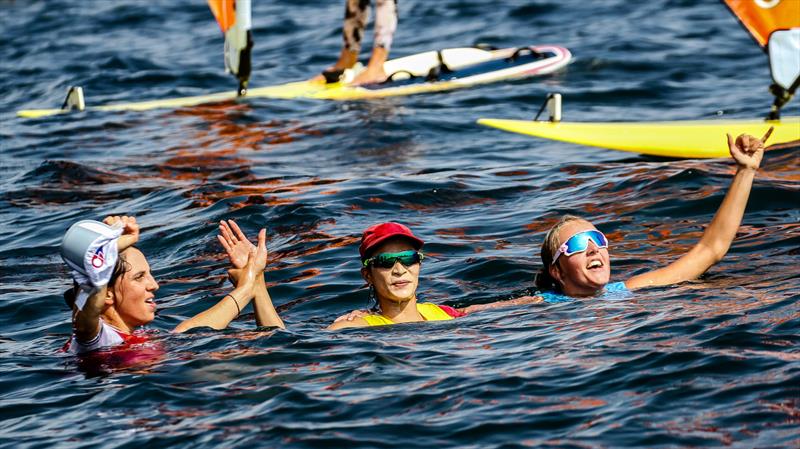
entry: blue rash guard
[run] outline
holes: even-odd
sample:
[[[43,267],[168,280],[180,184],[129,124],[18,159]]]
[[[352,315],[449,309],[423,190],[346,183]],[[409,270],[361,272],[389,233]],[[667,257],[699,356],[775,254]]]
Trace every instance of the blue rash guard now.
[[[598,299],[614,301],[617,300],[628,300],[632,295],[623,282],[615,282],[607,284],[601,295],[594,297]],[[543,292],[536,294],[543,297],[545,303],[558,303],[572,301],[576,298],[554,292]]]

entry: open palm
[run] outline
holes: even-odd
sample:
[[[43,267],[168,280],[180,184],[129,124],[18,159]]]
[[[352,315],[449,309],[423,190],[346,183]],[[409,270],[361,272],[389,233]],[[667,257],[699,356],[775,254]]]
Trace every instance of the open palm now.
[[[228,271],[230,275],[237,287],[243,287],[248,286],[253,287],[259,275],[263,274],[265,267],[267,257],[266,242],[266,230],[262,229],[258,235],[258,244],[254,246],[252,244],[245,256],[245,265],[240,269],[233,269]]]
[[[219,228],[219,234],[217,237],[225,250],[233,266],[238,269],[246,266],[248,261],[248,256],[251,250],[255,250],[256,246],[248,240],[234,220],[221,220]],[[255,261],[257,265],[266,266],[267,253],[266,248],[258,248],[256,254],[257,260]]]

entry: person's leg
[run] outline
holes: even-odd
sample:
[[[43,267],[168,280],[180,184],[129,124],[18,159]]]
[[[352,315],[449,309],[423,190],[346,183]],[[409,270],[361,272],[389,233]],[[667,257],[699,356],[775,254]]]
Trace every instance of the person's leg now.
[[[375,82],[381,82],[385,80],[387,76],[382,65],[387,61],[394,33],[397,27],[397,0],[376,0],[375,29],[375,35],[372,54],[369,61],[366,69],[362,72],[353,80],[353,84],[363,84]]]
[[[361,49],[361,43],[366,25],[369,15],[370,0],[347,0],[343,28],[343,47],[339,59],[334,66],[335,69],[344,69],[352,67],[357,61],[358,55]]]
[[[384,48],[388,54],[391,47],[393,36],[396,30],[398,21],[397,14],[397,0],[376,0],[375,35],[374,44],[374,48]]]
[[[370,0],[345,0],[345,13],[343,27],[343,46],[338,59],[335,64],[327,68],[324,72],[332,72],[339,71],[350,68],[356,63],[361,47],[361,43],[368,18],[369,12]],[[321,82],[325,81],[324,75],[318,75],[311,80]]]

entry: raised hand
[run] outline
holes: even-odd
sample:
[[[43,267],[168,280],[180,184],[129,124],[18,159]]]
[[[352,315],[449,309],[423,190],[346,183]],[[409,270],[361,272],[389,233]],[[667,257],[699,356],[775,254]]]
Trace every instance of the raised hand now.
[[[268,252],[266,246],[266,230],[262,229],[258,235],[257,245],[253,245],[246,237],[234,220],[222,221],[220,222],[218,239],[225,250],[234,268],[228,270],[228,276],[233,285],[240,285],[241,277],[248,264],[248,260],[252,251],[254,271],[257,275],[263,273],[266,266]]]
[[[248,254],[248,258],[245,266],[240,270],[236,285],[237,289],[243,287],[249,290],[249,295],[252,296],[252,291],[258,273],[255,267],[255,250],[251,250]]]
[[[242,268],[229,270],[229,276],[234,279],[237,288],[244,287],[252,290],[260,275],[262,275],[266,265],[267,254],[266,245],[266,230],[262,229],[258,235],[258,245],[251,247],[247,254],[247,258],[245,264]]]
[[[251,249],[255,249],[255,247],[245,236],[234,220],[221,220],[219,228],[219,234],[217,237],[225,250],[234,268],[243,268],[247,263],[248,255]],[[265,248],[263,256],[265,264],[267,254]]]
[[[254,262],[254,269],[259,273],[263,273],[266,266],[267,261],[268,253],[266,246],[266,229],[262,228],[259,232],[257,239],[257,244],[255,248],[254,257],[253,264]]]
[[[744,134],[737,137],[735,141],[730,134],[727,134],[728,144],[731,155],[740,167],[756,170],[760,165],[764,151],[764,145],[773,131],[774,127],[770,127],[763,138],[759,139],[750,135]]]
[[[110,226],[120,226],[123,228],[123,232],[117,242],[118,251],[121,252],[138,242],[140,234],[140,229],[135,217],[129,216],[108,216],[103,219],[103,223],[104,223]]]

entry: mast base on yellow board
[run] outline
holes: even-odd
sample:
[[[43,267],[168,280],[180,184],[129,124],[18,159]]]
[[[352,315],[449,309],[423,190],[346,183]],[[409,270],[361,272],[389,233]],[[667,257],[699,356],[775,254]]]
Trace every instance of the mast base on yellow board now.
[[[559,93],[549,93],[533,120],[533,121],[537,121],[542,112],[547,108],[549,116],[548,122],[561,122],[561,117],[562,95]]]
[[[70,111],[74,110],[83,111],[85,107],[83,88],[79,86],[70,86],[67,93],[66,97],[62,105],[61,109],[65,111]]]

